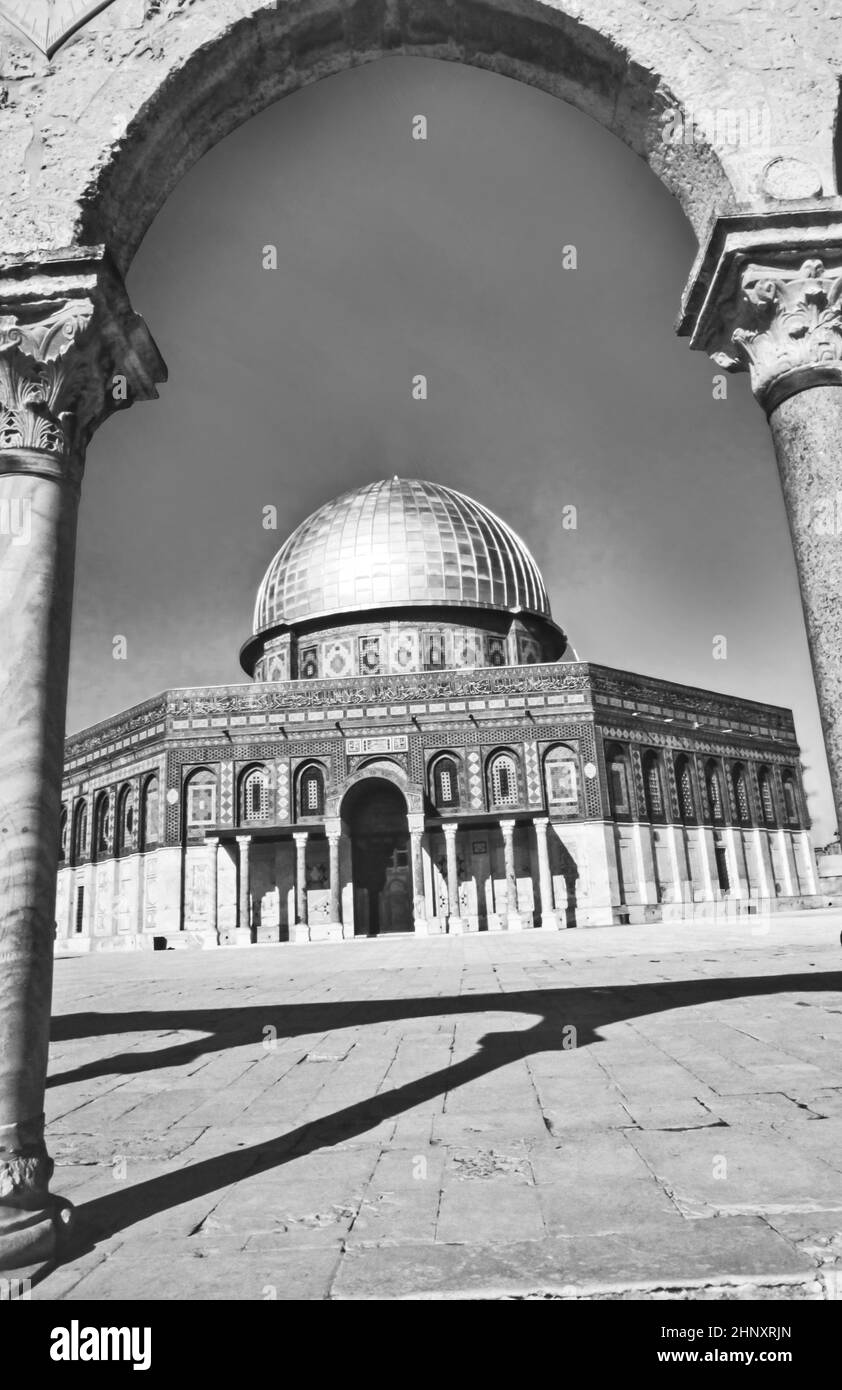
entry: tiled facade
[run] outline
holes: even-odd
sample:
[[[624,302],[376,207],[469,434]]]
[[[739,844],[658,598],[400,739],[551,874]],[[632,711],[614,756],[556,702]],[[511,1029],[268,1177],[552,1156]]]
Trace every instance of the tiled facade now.
[[[425,933],[593,925],[786,906],[815,897],[816,883],[795,734],[790,712],[583,663],[558,662],[511,668],[174,690],[68,740],[57,935],[61,947],[96,949],[228,944],[351,936],[371,929],[370,913],[355,889],[352,796],[361,785],[394,788],[407,859],[395,867],[394,916],[380,916],[377,929]],[[450,804],[443,805],[436,771],[445,760],[451,766]],[[302,800],[307,776],[321,790],[313,809]],[[511,775],[500,783],[501,760]]]
[[[567,638],[553,621],[540,572],[522,542],[487,509],[440,485],[393,478],[338,498],[303,523],[273,559],[257,597],[254,632],[240,655],[252,685],[171,691],[73,737],[67,742],[56,933],[59,949],[241,945],[411,931],[422,934],[600,925],[737,910],[763,910],[815,899],[816,883],[794,726],[790,711],[563,659]],[[366,609],[378,584],[384,609]]]

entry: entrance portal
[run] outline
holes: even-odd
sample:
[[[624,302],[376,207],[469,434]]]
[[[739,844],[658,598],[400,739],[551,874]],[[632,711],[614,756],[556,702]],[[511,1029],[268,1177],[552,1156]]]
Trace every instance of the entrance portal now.
[[[380,779],[372,779],[352,789],[342,810],[351,835],[354,891],[355,935],[378,935],[386,932],[413,931],[413,905],[408,825],[404,800],[398,789]]]

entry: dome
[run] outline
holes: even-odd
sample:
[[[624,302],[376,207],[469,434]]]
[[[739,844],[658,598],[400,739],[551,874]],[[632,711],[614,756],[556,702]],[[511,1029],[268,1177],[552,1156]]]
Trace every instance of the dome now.
[[[382,608],[433,607],[507,610],[550,619],[549,601],[541,573],[523,541],[490,510],[461,493],[440,484],[394,477],[350,491],[313,512],[291,535],[272,560],[257,594],[253,632],[335,615]]]

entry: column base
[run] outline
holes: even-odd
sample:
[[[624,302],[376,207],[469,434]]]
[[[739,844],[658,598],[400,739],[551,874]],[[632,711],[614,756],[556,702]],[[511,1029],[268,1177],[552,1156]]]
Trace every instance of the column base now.
[[[506,917],[505,926],[509,932],[519,932],[525,930],[525,925],[524,918],[518,913],[508,913]]]
[[[252,935],[250,929],[242,928],[236,928],[233,932],[229,933],[229,938],[235,946],[246,946],[252,944]]]
[[[58,1197],[49,1197],[47,1203],[36,1210],[27,1210],[6,1206],[0,1201],[0,1273],[7,1277],[11,1275],[21,1281],[34,1280],[55,1264],[66,1247],[73,1219],[73,1209],[70,1203]]]
[[[417,936],[425,936],[429,935],[429,927],[427,919],[424,917],[416,917],[414,920],[414,934]]]
[[[202,933],[200,939],[200,945],[201,949],[214,949],[218,948],[220,943],[218,935],[216,931],[208,931]]]
[[[290,940],[295,943],[302,943],[311,941],[309,924],[299,922],[290,927]]]
[[[0,1272],[16,1272],[18,1277],[32,1277],[32,1270],[53,1262],[58,1258],[64,1238],[69,1230],[72,1208],[68,1202],[51,1194],[47,1188],[54,1168],[43,1142],[43,1120],[4,1127],[0,1134]]]
[[[456,935],[464,934],[466,929],[464,919],[454,915],[447,918],[447,934]]]
[[[560,924],[557,912],[553,910],[541,913],[541,929],[544,930],[556,931],[560,930]]]

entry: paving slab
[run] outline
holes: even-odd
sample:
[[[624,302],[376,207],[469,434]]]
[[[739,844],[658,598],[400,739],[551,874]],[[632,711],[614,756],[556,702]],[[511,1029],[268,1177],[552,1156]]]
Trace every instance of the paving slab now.
[[[35,1291],[43,1299],[571,1297],[829,1297],[842,1267],[842,970],[837,911],[782,916],[767,933],[739,924],[671,924],[587,931],[379,941],[68,959],[58,968],[47,1126],[57,1165],[53,1187],[77,1206],[75,1245]]]

